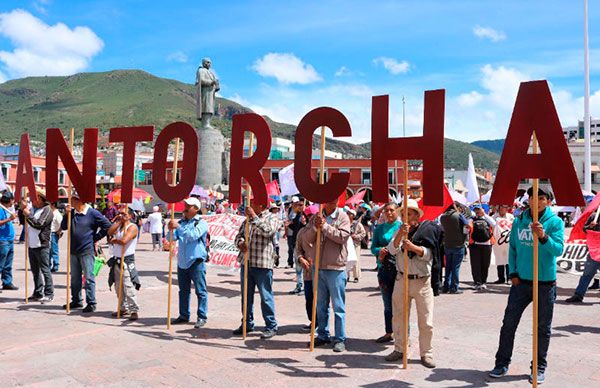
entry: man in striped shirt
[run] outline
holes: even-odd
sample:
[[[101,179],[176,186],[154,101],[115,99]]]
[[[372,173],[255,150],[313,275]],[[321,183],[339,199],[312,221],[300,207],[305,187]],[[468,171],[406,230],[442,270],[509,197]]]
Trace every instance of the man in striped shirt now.
[[[261,308],[266,327],[260,338],[267,339],[273,337],[277,331],[277,323],[275,317],[275,306],[272,285],[273,280],[274,248],[273,239],[278,227],[277,215],[269,212],[263,204],[253,204],[245,209],[247,219],[242,224],[234,241],[240,252],[238,260],[241,265],[241,286],[243,295],[244,263],[245,252],[249,251],[248,264],[249,270],[248,274],[247,317],[247,332],[251,332],[254,328],[253,309],[255,288],[257,288],[261,298]],[[249,231],[249,241],[245,240],[245,230],[248,220],[250,224]],[[232,333],[236,335],[242,335],[242,325]]]

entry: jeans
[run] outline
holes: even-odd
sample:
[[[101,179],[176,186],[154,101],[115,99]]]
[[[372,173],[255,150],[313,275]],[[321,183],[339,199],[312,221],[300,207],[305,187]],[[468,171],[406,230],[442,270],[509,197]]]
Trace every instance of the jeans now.
[[[303,267],[299,264],[298,259],[296,256],[294,259],[295,263],[296,283],[296,289],[298,290],[302,290],[303,284]]]
[[[345,270],[325,270],[321,269],[319,273],[317,304],[317,318],[318,328],[317,330],[318,338],[325,341],[330,340],[329,323],[329,302],[331,302],[334,314],[335,333],[334,342],[345,342],[346,338],[345,327],[345,288],[347,281],[347,276]]]
[[[305,304],[307,316],[309,322],[312,322],[312,306],[314,298],[313,291],[313,281],[311,280],[304,280],[304,288]]]
[[[380,289],[383,300],[384,307],[384,311],[385,329],[386,334],[390,334],[394,332],[393,327],[393,313],[392,298],[396,279],[397,271],[392,271],[383,269],[383,267],[380,267],[377,275]]]
[[[195,292],[198,299],[198,304],[197,315],[198,319],[207,319],[208,305],[208,295],[206,277],[206,264],[202,261],[197,261],[188,269],[177,268],[177,272],[179,288],[179,318],[190,320],[190,304],[191,282],[194,283]]]
[[[590,283],[593,279],[596,274],[600,269],[600,262],[592,260],[588,255],[585,265],[584,271],[579,280],[579,282],[575,292],[576,295],[583,297],[585,296],[587,289]]]
[[[51,265],[51,270],[56,271],[59,269],[59,241],[58,234],[56,233],[51,233],[50,259]]]
[[[514,345],[515,334],[523,312],[532,301],[533,285],[522,282],[517,285],[511,286],[507,305],[500,334],[499,347],[496,356],[496,367],[508,367],[510,363]],[[546,358],[550,340],[554,303],[556,299],[556,285],[539,285],[538,332],[538,367],[539,371],[544,372],[547,366],[547,362]]]
[[[89,305],[96,305],[95,288],[95,278],[93,272],[95,262],[94,251],[88,251],[77,254],[71,254],[71,281],[72,303],[82,304],[82,297],[81,293],[82,289],[82,276],[85,276],[85,285],[86,303]]]
[[[486,245],[474,244],[469,247],[470,253],[470,260],[473,280],[476,285],[482,285],[487,283],[488,272],[491,259],[492,247],[491,245]]]
[[[12,241],[9,242],[3,241],[0,244],[0,270],[2,281],[2,285],[8,285],[12,284],[12,267],[14,255],[14,246]]]
[[[291,268],[294,264],[294,253],[296,242],[296,237],[294,236],[288,236],[287,240],[288,248],[288,266]]]
[[[162,247],[161,233],[152,233],[151,235],[152,237],[152,241],[153,249],[156,249],[157,245],[159,248],[163,248]]]
[[[50,260],[49,255],[50,247],[41,247],[37,248],[28,248],[30,266],[34,282],[34,290],[33,295],[38,296],[45,296],[52,297],[54,294],[54,290],[50,267]]]
[[[450,247],[445,248],[446,263],[445,268],[445,273],[446,275],[444,283],[444,287],[450,291],[457,291],[459,287],[459,279],[460,267],[465,254],[465,250],[463,246],[454,248]]]
[[[275,317],[275,302],[272,288],[273,278],[273,273],[272,269],[250,267],[248,274],[247,314],[246,319],[247,329],[254,329],[254,320],[253,311],[255,288],[257,288],[261,298],[261,309],[266,328],[268,330],[277,330],[277,323]],[[243,298],[244,276],[245,269],[242,265],[240,273],[242,296],[242,314],[243,312]]]
[[[497,265],[497,269],[498,279],[499,281],[506,282],[508,279],[509,281],[509,269],[508,265]]]

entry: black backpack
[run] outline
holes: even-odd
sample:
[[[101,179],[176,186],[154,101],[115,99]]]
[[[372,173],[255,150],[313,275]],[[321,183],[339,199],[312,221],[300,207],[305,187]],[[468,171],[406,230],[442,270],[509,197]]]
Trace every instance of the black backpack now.
[[[486,219],[482,217],[477,217],[473,219],[473,230],[471,236],[474,242],[484,243],[490,240],[492,236],[490,227]]]

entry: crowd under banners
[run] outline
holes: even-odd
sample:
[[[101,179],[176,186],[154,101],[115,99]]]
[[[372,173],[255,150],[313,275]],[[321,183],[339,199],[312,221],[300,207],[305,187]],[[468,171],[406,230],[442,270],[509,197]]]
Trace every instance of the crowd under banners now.
[[[236,236],[240,227],[245,219],[245,217],[232,214],[219,214],[215,215],[205,215],[201,217],[208,222],[208,231],[210,238],[209,265],[224,267],[232,269],[238,269],[240,265],[237,261],[239,251],[234,242]]]

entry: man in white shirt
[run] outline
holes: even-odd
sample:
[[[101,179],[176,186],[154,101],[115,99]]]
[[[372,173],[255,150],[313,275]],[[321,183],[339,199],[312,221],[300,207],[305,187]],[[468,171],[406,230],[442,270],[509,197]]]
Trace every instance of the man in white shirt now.
[[[152,237],[153,251],[157,249],[160,250],[162,249],[162,242],[161,237],[162,239],[163,225],[163,217],[158,206],[153,206],[153,213],[150,214],[147,221],[150,225],[150,232]]]
[[[50,204],[53,214],[53,219],[51,225],[51,239],[50,256],[51,272],[57,272],[59,268],[59,240],[62,234],[61,223],[63,218],[62,213],[58,210],[56,201]]]

